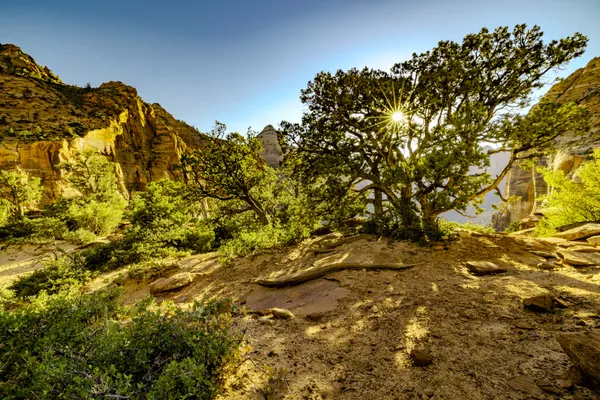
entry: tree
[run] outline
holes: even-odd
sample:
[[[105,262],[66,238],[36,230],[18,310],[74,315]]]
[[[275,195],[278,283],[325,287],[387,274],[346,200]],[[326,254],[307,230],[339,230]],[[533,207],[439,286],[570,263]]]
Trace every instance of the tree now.
[[[79,154],[72,160],[61,165],[66,173],[64,178],[80,195],[60,199],[54,208],[56,213],[76,223],[76,227],[101,235],[108,234],[116,228],[122,219],[127,202],[120,192],[116,175],[117,174],[116,165],[94,150],[89,150]]]
[[[237,214],[252,210],[262,225],[268,225],[274,210],[273,193],[277,178],[274,170],[267,165],[260,157],[261,141],[250,133],[248,139],[237,133],[225,134],[226,126],[217,122],[217,125],[201,148],[189,154],[182,155],[180,161],[185,180],[190,190],[201,199],[208,198],[228,203],[232,207],[227,207],[227,214]]]
[[[600,221],[600,149],[596,149],[591,159],[583,163],[576,172],[577,179],[567,178],[562,170],[555,171],[539,168],[550,189],[550,193],[542,197],[544,217],[536,227],[536,232],[541,235],[554,233],[555,228],[572,223],[590,221]]]
[[[74,158],[59,166],[66,171],[65,180],[69,183],[86,199],[92,198],[98,201],[105,201],[113,198],[116,194],[120,194],[119,186],[117,178],[117,172],[115,163],[110,162],[95,149],[90,149],[76,154]]]
[[[519,111],[528,105],[532,90],[544,86],[543,76],[583,53],[588,38],[581,34],[544,44],[540,28],[517,25],[511,33],[505,26],[490,32],[486,29],[466,36],[461,44],[444,40],[433,49],[394,66],[391,73],[368,69],[318,73],[301,94],[301,100],[307,107],[300,124],[282,123],[282,129],[303,161],[306,176],[319,176],[345,183],[359,193],[368,193],[377,218],[382,216],[385,204],[400,220],[404,227],[419,233],[436,229],[438,216],[448,210],[465,211],[468,205],[496,189],[513,164],[551,150],[556,137],[567,131],[584,132],[589,126],[586,110],[572,104],[559,105],[544,100],[524,116]],[[490,155],[499,152],[510,152],[510,162],[496,178],[484,172],[472,173],[473,167],[481,171],[488,167]],[[484,144],[492,144],[495,150],[484,150]]]
[[[0,201],[5,204],[10,214],[14,217],[19,218],[23,218],[25,209],[34,205],[40,200],[42,193],[41,182],[40,178],[32,177],[20,168],[14,171],[0,171]]]

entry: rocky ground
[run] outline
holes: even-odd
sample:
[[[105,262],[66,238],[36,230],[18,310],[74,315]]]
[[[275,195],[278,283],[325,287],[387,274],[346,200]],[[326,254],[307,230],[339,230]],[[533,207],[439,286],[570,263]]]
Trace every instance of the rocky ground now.
[[[567,251],[576,256],[594,257],[598,248],[589,244],[561,239],[539,240],[520,235],[464,233],[462,237],[427,247],[368,236],[346,239],[333,235],[308,240],[300,245],[234,261],[232,265],[224,266],[212,254],[189,257],[178,261],[176,267],[169,269],[164,280],[149,286],[151,282],[125,279],[126,301],[132,304],[151,292],[158,300],[171,299],[184,307],[195,299],[223,296],[231,297],[245,311],[234,318],[235,329],[245,333],[247,344],[235,374],[228,378],[226,399],[597,399],[599,394],[580,385],[576,375],[567,371],[572,364],[556,339],[566,332],[591,332],[600,327],[600,266],[569,266],[559,258]],[[253,283],[257,279],[275,279],[337,263],[361,264],[365,269],[337,271],[289,288],[267,288]],[[388,266],[415,265],[403,270],[370,270],[371,265]],[[493,262],[491,275],[478,275],[486,266],[475,261]],[[108,277],[101,277],[89,287],[101,285]],[[179,288],[162,292],[171,283]]]

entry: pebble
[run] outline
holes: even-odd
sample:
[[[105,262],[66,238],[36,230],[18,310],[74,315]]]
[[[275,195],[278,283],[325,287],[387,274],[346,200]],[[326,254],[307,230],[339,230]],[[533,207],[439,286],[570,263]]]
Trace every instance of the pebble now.
[[[427,350],[423,349],[413,349],[410,353],[410,357],[412,361],[415,366],[423,367],[428,365],[433,361],[433,357],[431,353]]]

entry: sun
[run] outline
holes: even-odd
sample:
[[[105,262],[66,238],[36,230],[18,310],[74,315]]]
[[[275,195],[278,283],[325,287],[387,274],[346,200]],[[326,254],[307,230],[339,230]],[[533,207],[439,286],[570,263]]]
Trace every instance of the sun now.
[[[403,120],[404,118],[403,112],[397,111],[393,113],[391,117],[394,122],[399,122]]]

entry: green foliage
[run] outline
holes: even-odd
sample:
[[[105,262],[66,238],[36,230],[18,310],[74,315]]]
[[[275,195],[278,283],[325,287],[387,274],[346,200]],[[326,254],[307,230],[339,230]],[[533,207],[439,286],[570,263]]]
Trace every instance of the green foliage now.
[[[0,171],[0,201],[3,205],[3,208],[8,209],[12,217],[17,218],[22,218],[26,209],[35,206],[40,199],[42,194],[41,182],[40,178],[32,177],[20,168],[14,171],[4,170]]]
[[[187,194],[186,187],[180,183],[172,180],[163,180],[152,182],[147,186],[146,191],[137,193],[133,199],[133,209],[129,219],[133,225],[143,227],[146,229],[155,229],[162,226],[166,223],[170,225],[181,225],[188,224],[192,218],[192,214],[194,210],[193,203]]]
[[[41,291],[45,291],[49,294],[53,294],[71,287],[77,287],[81,285],[91,278],[92,274],[86,267],[86,263],[85,256],[80,253],[72,255],[66,255],[44,263],[44,268],[36,270],[31,274],[23,276],[13,282],[9,288],[14,291],[16,296],[21,298],[38,295]]]
[[[251,211],[262,225],[268,225],[276,207],[273,196],[277,182],[277,177],[274,170],[267,165],[260,157],[261,141],[249,133],[248,139],[237,133],[225,134],[226,126],[217,122],[216,128],[200,150],[196,150],[192,153],[181,155],[181,167],[190,190],[200,199],[208,198],[231,203],[227,208],[229,214],[241,213]]]
[[[443,219],[440,219],[440,226],[443,231],[447,234],[451,233],[457,230],[465,230],[477,232],[490,234],[495,233],[494,229],[489,226],[486,226],[469,222],[460,223],[452,221],[447,221]]]
[[[214,233],[208,224],[195,219],[196,205],[187,199],[185,187],[178,182],[167,180],[161,180],[149,184],[146,191],[136,193],[133,202],[133,209],[130,216],[131,226],[122,239],[90,250],[86,255],[87,262],[90,269],[111,270],[125,265],[141,263],[155,259],[186,255],[191,252],[196,253],[206,252],[210,250],[215,237]]]
[[[63,239],[75,244],[81,245],[85,245],[96,241],[97,237],[94,233],[87,230],[83,228],[79,228],[78,230],[66,232],[63,236]]]
[[[50,242],[64,238],[68,231],[66,224],[58,218],[49,217],[45,217],[31,220],[29,219],[22,219],[12,220],[3,226],[0,226],[0,239],[6,239],[13,242],[30,243],[41,243]]]
[[[508,233],[515,232],[519,231],[521,228],[520,221],[512,221],[509,225],[509,226],[503,231]]]
[[[281,123],[293,157],[297,157],[305,180],[321,180],[338,187],[345,187],[345,197],[350,198],[359,194],[369,195],[368,201],[372,202],[376,223],[387,223],[386,208],[396,214],[403,229],[413,230],[415,238],[437,231],[437,217],[447,210],[465,211],[470,204],[496,188],[516,160],[538,156],[542,152],[551,151],[556,137],[566,131],[582,133],[590,127],[587,110],[573,104],[557,104],[544,100],[524,116],[517,110],[527,106],[533,89],[542,87],[544,75],[583,53],[588,38],[580,34],[544,44],[539,27],[528,28],[518,24],[511,32],[505,27],[466,36],[461,44],[444,40],[433,49],[394,66],[391,73],[366,69],[318,73],[300,96],[307,109],[300,124]],[[508,152],[511,157],[505,169],[496,178],[484,173],[471,173],[475,169],[482,171],[489,167],[490,157],[495,152]],[[494,143],[497,148],[491,152],[483,148],[480,143]],[[380,231],[391,229],[383,226]]]
[[[218,252],[220,261],[226,264],[230,263],[235,257],[244,257],[252,255],[264,250],[282,245],[289,241],[286,234],[286,230],[269,225],[243,230],[237,233],[234,238],[225,242],[219,247]]]
[[[239,338],[229,333],[231,305],[229,301],[215,301],[205,304],[195,303],[187,311],[163,302],[159,308],[150,299],[129,310],[118,306],[118,291],[110,290],[89,295],[63,293],[49,297],[45,293],[17,311],[0,311],[0,339],[3,345],[0,349],[0,382],[0,397],[7,399],[35,398],[40,399],[104,398],[157,399],[193,398],[198,399],[212,399],[219,393],[225,368],[234,359]]]
[[[61,165],[67,173],[66,180],[79,192],[78,196],[60,199],[53,208],[53,214],[74,224],[75,229],[84,229],[97,235],[107,235],[116,229],[122,219],[127,202],[119,192],[114,163],[110,162],[104,157],[93,151],[87,151],[77,156],[74,161]]]
[[[539,199],[543,202],[544,217],[537,223],[535,233],[539,236],[547,236],[556,232],[556,228],[565,225],[578,222],[593,221],[600,220],[600,150],[596,149],[591,159],[583,163],[576,173],[578,180],[567,178],[562,170],[553,171],[545,169],[539,169],[551,190],[550,194]]]

